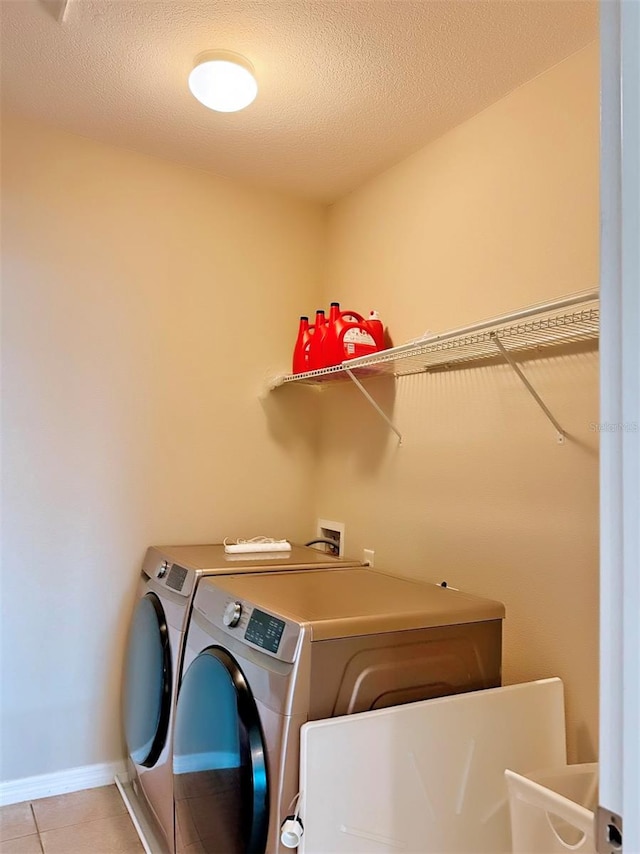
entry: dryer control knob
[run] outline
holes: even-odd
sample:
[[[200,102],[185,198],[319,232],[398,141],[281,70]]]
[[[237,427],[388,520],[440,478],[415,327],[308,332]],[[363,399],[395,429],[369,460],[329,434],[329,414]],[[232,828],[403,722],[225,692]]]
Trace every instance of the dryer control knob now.
[[[168,562],[166,561],[165,560],[158,570],[157,575],[156,577],[160,579],[164,577],[166,574],[168,570]]]
[[[242,606],[240,602],[230,602],[225,608],[223,616],[223,621],[224,625],[233,628],[239,623],[242,612]]]

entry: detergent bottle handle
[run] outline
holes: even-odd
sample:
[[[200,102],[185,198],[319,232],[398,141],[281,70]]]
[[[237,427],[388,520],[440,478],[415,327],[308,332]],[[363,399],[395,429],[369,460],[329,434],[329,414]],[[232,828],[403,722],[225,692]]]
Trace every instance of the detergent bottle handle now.
[[[345,322],[361,323],[365,322],[364,317],[354,311],[344,311],[340,313],[339,317]],[[346,318],[350,318],[350,320],[346,320]]]

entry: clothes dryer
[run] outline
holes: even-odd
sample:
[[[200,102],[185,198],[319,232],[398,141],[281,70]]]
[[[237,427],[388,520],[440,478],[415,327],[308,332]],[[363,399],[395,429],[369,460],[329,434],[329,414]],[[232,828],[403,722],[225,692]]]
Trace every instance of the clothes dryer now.
[[[183,546],[156,546],[148,548],[143,564],[137,604],[130,629],[125,666],[123,698],[123,722],[129,758],[127,776],[116,781],[139,832],[152,852],[173,852],[175,846],[172,765],[172,736],[175,705],[183,657],[183,644],[193,601],[200,579],[204,576],[285,573],[291,571],[309,571],[359,565],[354,561],[343,560],[312,548],[293,546],[289,552],[227,554],[221,544]]]
[[[207,854],[284,854],[280,840],[281,825],[292,809],[298,789],[299,731],[304,722],[457,693],[495,687],[501,684],[501,635],[504,605],[435,585],[409,580],[364,568],[204,579],[197,590],[185,648],[184,671],[177,703],[173,757],[177,853],[200,852]]]

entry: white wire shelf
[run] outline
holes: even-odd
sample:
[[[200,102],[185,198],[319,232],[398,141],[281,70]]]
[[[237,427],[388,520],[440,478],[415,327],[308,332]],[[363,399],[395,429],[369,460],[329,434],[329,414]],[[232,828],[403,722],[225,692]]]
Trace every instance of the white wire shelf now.
[[[284,384],[295,383],[316,386],[348,379],[352,381],[402,441],[400,432],[362,384],[362,380],[383,376],[399,377],[460,366],[469,367],[490,360],[503,359],[510,365],[557,431],[559,444],[565,441],[565,432],[533,387],[517,363],[516,357],[597,340],[599,336],[599,296],[597,290],[589,290],[547,303],[536,305],[505,315],[377,353],[371,356],[346,361],[337,366],[275,378],[271,385],[272,390]]]
[[[587,291],[555,302],[533,307],[419,341],[380,352],[368,357],[350,360],[333,367],[279,377],[274,383],[274,387],[291,382],[312,385],[334,382],[349,378],[349,372],[362,379],[385,375],[402,376],[500,357],[501,353],[496,343],[497,338],[507,352],[514,354],[574,344],[597,339],[599,334],[599,300],[597,291]]]

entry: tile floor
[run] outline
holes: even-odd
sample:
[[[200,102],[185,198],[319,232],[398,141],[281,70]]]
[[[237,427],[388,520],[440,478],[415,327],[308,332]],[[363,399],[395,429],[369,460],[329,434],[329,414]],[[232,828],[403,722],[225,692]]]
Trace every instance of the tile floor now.
[[[0,808],[0,854],[81,854],[145,854],[120,795],[114,785],[103,787],[7,806]]]

